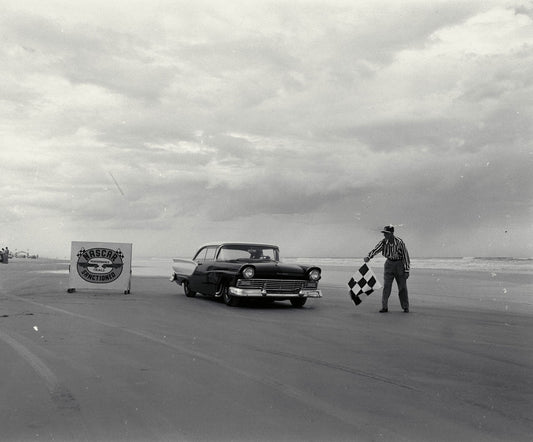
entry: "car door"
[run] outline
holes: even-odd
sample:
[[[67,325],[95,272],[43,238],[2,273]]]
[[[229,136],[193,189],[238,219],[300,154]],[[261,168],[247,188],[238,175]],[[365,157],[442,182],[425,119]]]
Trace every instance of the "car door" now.
[[[206,248],[206,252],[202,266],[199,266],[199,274],[201,278],[201,284],[202,288],[201,292],[207,295],[214,295],[216,291],[217,287],[216,286],[215,257],[218,246],[209,246]]]
[[[190,286],[192,290],[208,295],[214,294],[216,290],[216,284],[212,277],[212,273],[215,255],[218,246],[206,246],[198,252],[194,259],[197,263],[197,266],[194,272],[193,279],[190,283]]]
[[[196,254],[192,260],[196,262],[197,266],[192,275],[189,276],[189,286],[190,290],[197,292],[203,293],[202,286],[202,282],[205,276],[204,268],[205,258],[206,257],[207,247],[202,247]]]

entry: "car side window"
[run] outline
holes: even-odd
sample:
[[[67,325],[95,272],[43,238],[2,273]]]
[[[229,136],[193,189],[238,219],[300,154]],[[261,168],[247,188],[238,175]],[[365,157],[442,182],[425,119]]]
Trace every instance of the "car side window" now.
[[[218,260],[223,261],[230,261],[240,259],[248,259],[250,254],[246,249],[230,248],[224,248],[219,251]]]
[[[205,260],[214,260],[217,248],[218,247],[208,247],[206,250]]]
[[[201,262],[205,261],[206,258],[207,248],[203,248],[197,253],[194,259],[194,261]]]

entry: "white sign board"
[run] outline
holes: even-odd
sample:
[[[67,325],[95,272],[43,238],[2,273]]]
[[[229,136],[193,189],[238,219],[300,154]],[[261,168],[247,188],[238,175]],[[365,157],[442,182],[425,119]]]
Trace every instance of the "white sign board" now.
[[[132,243],[87,242],[73,241],[71,247],[71,258],[70,263],[68,292],[72,292],[78,288],[121,290],[126,294],[130,293],[131,279]]]

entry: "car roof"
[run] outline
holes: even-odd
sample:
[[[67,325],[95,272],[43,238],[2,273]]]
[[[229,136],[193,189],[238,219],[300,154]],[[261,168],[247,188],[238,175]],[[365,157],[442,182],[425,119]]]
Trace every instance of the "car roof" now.
[[[247,246],[251,247],[255,246],[256,247],[275,248],[279,248],[279,247],[275,245],[262,243],[240,242],[221,242],[217,243],[208,243],[201,246],[200,249],[205,247],[212,246],[210,247],[217,246],[215,247],[228,246]]]

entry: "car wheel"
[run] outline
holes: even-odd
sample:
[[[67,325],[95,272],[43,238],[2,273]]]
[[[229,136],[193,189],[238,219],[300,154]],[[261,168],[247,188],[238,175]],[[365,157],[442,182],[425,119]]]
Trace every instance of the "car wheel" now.
[[[229,289],[228,283],[224,283],[222,286],[222,298],[224,303],[228,306],[232,307],[237,305],[238,303],[238,299],[230,294]]]
[[[196,292],[191,290],[190,289],[188,280],[183,282],[183,286],[184,292],[186,297],[194,297],[196,296]]]
[[[293,307],[301,308],[306,302],[307,298],[293,298],[295,299],[291,299],[290,301]]]

